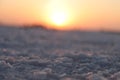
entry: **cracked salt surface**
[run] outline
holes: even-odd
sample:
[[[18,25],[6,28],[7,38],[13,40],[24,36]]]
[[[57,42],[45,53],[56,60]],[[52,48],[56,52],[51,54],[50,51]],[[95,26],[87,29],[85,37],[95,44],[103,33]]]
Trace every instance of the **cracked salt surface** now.
[[[120,80],[120,50],[120,35],[110,34],[95,32],[80,32],[76,31],[76,32],[55,31],[43,30],[39,28],[26,28],[28,29],[22,28],[16,28],[0,27],[0,80]]]

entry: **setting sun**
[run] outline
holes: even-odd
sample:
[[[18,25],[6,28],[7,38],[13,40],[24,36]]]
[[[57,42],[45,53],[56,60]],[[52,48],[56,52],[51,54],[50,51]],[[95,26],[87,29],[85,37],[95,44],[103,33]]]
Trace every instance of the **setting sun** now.
[[[46,5],[44,9],[44,11],[45,15],[44,13],[45,17],[43,19],[48,27],[49,28],[60,30],[65,30],[70,29],[70,24],[71,26],[72,21],[74,18],[73,17],[73,13],[69,5],[66,4],[59,0],[60,1],[54,0],[51,1],[47,4]]]
[[[61,12],[56,12],[51,15],[51,19],[54,24],[58,26],[63,25],[67,20],[67,15],[65,13]]]

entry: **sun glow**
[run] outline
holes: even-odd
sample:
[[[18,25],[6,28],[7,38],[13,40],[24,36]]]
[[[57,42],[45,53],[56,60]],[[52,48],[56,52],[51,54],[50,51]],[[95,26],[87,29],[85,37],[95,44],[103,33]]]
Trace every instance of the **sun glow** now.
[[[64,25],[66,23],[67,19],[67,15],[65,13],[61,12],[56,12],[51,15],[51,19],[53,23],[54,24],[58,26]]]
[[[68,26],[71,25],[71,20],[73,20],[72,15],[71,17],[72,13],[72,12],[70,8],[68,8],[68,6],[60,0],[59,1],[55,0],[52,0],[51,2],[47,4],[45,8],[45,12],[43,13],[47,13],[44,15],[46,15],[44,19],[45,21],[46,19],[46,25],[47,23],[49,28],[53,28],[59,30],[64,30],[68,29]]]
[[[55,10],[47,12],[49,13],[46,18],[47,22],[47,24],[48,22],[50,26],[51,24],[50,28],[53,28],[59,30],[64,30],[68,29],[68,27],[71,22],[71,18],[69,12],[64,10]]]

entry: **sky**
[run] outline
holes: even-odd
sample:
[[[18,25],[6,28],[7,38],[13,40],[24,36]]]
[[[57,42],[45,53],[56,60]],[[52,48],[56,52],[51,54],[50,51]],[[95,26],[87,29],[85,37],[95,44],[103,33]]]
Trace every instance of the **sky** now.
[[[1,23],[18,25],[29,24],[39,24],[49,27],[47,28],[52,28],[64,30],[69,30],[73,29],[82,30],[109,30],[120,31],[120,0],[0,0],[0,21]]]

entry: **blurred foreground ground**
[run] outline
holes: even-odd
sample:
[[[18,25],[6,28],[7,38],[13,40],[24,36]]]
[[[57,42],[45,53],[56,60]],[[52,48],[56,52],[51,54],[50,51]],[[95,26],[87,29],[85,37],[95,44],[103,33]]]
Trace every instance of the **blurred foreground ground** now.
[[[46,30],[39,28],[16,28],[0,27],[0,80],[120,80],[120,35],[112,34],[108,33],[92,32],[84,32],[74,31],[68,32],[62,31]]]

